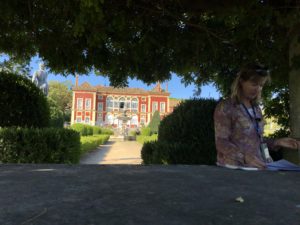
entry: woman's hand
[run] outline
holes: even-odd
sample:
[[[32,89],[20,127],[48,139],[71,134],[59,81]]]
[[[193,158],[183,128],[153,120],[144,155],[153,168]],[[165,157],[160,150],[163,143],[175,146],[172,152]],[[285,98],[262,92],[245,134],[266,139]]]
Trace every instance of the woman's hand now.
[[[257,157],[255,155],[249,154],[245,154],[245,162],[246,166],[253,167],[255,167],[259,169],[264,169],[266,168],[266,164]]]
[[[275,142],[275,146],[277,146],[293,149],[298,149],[300,146],[300,142],[292,138],[288,138],[289,137],[285,138],[281,138],[276,140]]]

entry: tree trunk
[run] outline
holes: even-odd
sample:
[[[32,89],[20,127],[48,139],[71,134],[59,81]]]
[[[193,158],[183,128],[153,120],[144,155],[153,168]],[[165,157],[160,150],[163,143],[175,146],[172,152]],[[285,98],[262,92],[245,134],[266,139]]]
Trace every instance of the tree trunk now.
[[[290,119],[291,137],[295,138],[299,140],[300,140],[300,69],[295,69],[292,64],[292,60],[294,56],[299,56],[300,54],[300,42],[299,44],[298,40],[300,37],[300,35],[293,35],[293,37],[291,40],[289,50],[289,66],[290,64],[289,81],[290,103]],[[299,151],[287,150],[284,155],[288,160],[299,163],[300,159],[299,157],[300,155]]]

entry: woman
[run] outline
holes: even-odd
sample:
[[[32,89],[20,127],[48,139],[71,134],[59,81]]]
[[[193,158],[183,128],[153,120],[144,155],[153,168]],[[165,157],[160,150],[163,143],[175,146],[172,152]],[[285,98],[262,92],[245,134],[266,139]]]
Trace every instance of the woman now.
[[[275,140],[267,140],[263,138],[263,119],[261,110],[259,104],[262,89],[266,82],[269,82],[270,77],[266,69],[259,65],[253,64],[249,64],[241,69],[232,85],[232,91],[231,98],[221,101],[217,106],[214,114],[215,130],[215,134],[217,153],[217,164],[223,166],[231,168],[244,167],[255,167],[261,169],[265,168],[265,163],[273,160],[268,156],[266,146],[272,151],[276,150],[280,147],[284,147],[293,149],[297,149],[299,144],[295,139],[289,138],[282,138]]]

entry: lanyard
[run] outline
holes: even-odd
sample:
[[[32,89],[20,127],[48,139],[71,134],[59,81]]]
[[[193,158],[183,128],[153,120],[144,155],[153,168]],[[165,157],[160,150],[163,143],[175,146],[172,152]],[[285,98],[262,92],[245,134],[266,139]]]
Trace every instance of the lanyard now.
[[[251,104],[253,112],[254,116],[254,118],[252,117],[249,111],[246,106],[242,103],[243,108],[244,108],[252,122],[255,121],[254,123],[256,132],[260,140],[262,139],[259,126],[258,121],[256,119],[256,115],[255,108]]]

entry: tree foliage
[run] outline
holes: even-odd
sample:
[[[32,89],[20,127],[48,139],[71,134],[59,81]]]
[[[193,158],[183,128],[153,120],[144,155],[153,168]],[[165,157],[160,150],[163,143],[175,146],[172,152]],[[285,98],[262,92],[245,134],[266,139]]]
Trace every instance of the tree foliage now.
[[[28,61],[20,60],[16,58],[10,58],[3,54],[0,54],[0,72],[12,73],[30,78],[30,68],[29,63]]]
[[[139,79],[147,83],[169,79],[173,71],[182,77],[185,83],[195,83],[198,87],[212,80],[224,96],[228,95],[231,83],[241,65],[248,62],[259,62],[269,67],[272,72],[273,83],[264,93],[266,100],[277,91],[281,92],[288,84],[287,76],[289,71],[289,47],[290,41],[299,31],[298,26],[300,19],[299,1],[293,0],[270,1],[266,0],[240,0],[208,1],[174,0],[167,1],[157,0],[149,1],[143,0],[139,1],[71,0],[53,0],[13,1],[3,0],[1,5],[0,12],[0,51],[20,60],[26,60],[37,54],[43,59],[48,67],[55,73],[70,74],[78,73],[84,74],[94,69],[100,73],[108,76],[112,85],[117,86],[127,85],[127,77]],[[300,67],[300,57],[296,56],[291,59],[293,69]]]
[[[56,112],[57,111],[60,111],[66,121],[70,121],[71,110],[72,104],[72,91],[67,87],[65,83],[61,83],[57,81],[50,81],[49,84],[49,88],[48,99],[53,102],[52,106],[57,108]]]
[[[158,132],[158,130],[160,123],[161,120],[159,111],[156,110],[152,116],[152,118],[148,126],[149,127],[152,134],[157,134]]]
[[[0,28],[2,32],[0,39],[0,51],[25,59],[38,53],[52,71],[65,74],[78,72],[85,73],[94,68],[109,76],[112,84],[117,85],[125,84],[128,76],[135,77],[148,83],[159,80],[170,79],[170,72],[174,72],[182,76],[186,82],[204,83],[212,79],[217,81],[218,87],[222,90],[226,91],[222,84],[230,80],[242,62],[261,61],[272,69],[275,77],[286,75],[288,63],[287,51],[289,35],[295,25],[299,23],[298,1],[289,0],[279,1],[259,1],[255,0],[241,1],[234,0],[216,1],[201,1],[179,0],[163,1],[159,0],[151,1],[134,1],[74,0],[58,1],[36,0],[34,1],[4,1],[0,10]]]

